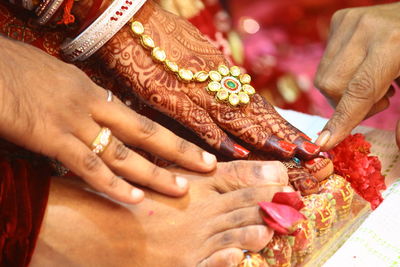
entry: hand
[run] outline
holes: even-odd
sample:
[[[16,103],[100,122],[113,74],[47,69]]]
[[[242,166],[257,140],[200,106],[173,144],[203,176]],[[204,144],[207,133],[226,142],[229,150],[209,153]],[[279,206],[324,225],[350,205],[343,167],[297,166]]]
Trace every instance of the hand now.
[[[146,102],[153,107],[175,119],[195,132],[211,146],[228,156],[238,158],[247,157],[248,153],[228,137],[227,133],[236,136],[253,148],[268,152],[272,152],[284,158],[290,158],[296,155],[303,158],[313,157],[319,153],[319,148],[310,142],[306,136],[277,114],[273,107],[258,94],[252,97],[250,105],[233,108],[226,104],[216,102],[215,98],[205,91],[206,83],[184,83],[177,80],[175,75],[165,70],[164,66],[152,61],[150,53],[141,46],[127,25],[108,42],[97,54],[100,58],[124,85],[128,86]],[[227,64],[226,60],[219,50],[214,47],[195,27],[183,19],[165,11],[149,0],[136,15],[135,19],[144,24],[147,34],[153,38],[158,46],[165,50],[169,59],[178,63],[178,65],[196,72],[202,70],[214,70],[221,64]]]
[[[214,173],[203,176],[193,173],[183,172],[189,177],[191,185],[188,194],[182,198],[169,198],[153,192],[148,192],[148,197],[138,206],[124,206],[110,201],[87,190],[82,190],[82,186],[74,185],[71,180],[53,179],[46,214],[30,266],[133,266],[192,267],[214,267],[237,266],[243,256],[242,249],[257,251],[263,249],[272,237],[273,231],[264,225],[257,205],[258,201],[270,201],[275,192],[291,189],[285,187],[288,178],[284,166],[278,162],[252,162],[237,161],[228,163],[220,163]],[[64,219],[60,225],[60,217]],[[177,170],[181,176],[182,170]]]
[[[400,52],[399,48],[400,32],[400,3],[340,10],[334,14],[331,25],[331,30],[327,48],[318,69],[315,82],[316,86],[336,107],[336,111],[325,127],[316,143],[322,146],[324,150],[328,150],[344,139],[362,120],[387,108],[389,104],[389,98],[395,92],[390,88],[391,82],[400,76]],[[400,145],[400,125],[397,131],[397,140]]]
[[[192,144],[178,137],[168,130],[132,111],[115,98],[111,103],[106,101],[107,95],[105,90],[97,86],[81,71],[71,65],[62,62],[33,47],[0,37],[0,95],[0,135],[6,139],[31,150],[59,160],[67,167],[85,180],[96,189],[107,194],[117,200],[129,203],[139,203],[144,197],[143,192],[117,176],[122,176],[130,181],[172,196],[181,196],[188,191],[187,180],[149,162],[124,145],[124,143],[143,149],[194,171],[203,172],[212,171],[216,165],[216,158]],[[109,127],[114,135],[110,144],[99,158],[89,147],[99,132],[102,126]]]

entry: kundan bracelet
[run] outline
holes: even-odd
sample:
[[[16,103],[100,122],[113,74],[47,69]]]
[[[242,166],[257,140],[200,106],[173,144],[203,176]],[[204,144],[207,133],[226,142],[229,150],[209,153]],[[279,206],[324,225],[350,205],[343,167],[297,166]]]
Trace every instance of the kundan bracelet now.
[[[250,75],[241,73],[241,69],[237,66],[229,67],[225,65],[220,65],[217,70],[205,71],[201,70],[194,73],[188,69],[182,68],[175,63],[169,60],[165,51],[159,47],[157,47],[153,39],[149,36],[145,34],[144,26],[139,21],[132,21],[131,28],[133,35],[139,39],[142,46],[146,49],[151,51],[151,55],[154,61],[164,65],[166,69],[176,74],[178,79],[184,82],[208,82],[207,86],[205,87],[208,93],[214,95],[217,101],[228,103],[232,106],[245,105],[250,102],[250,97],[255,94],[255,89],[250,85],[251,79]]]
[[[65,41],[61,46],[61,48],[67,60],[72,61],[80,60],[81,61],[86,59],[96,52],[99,49],[117,33],[134,15],[142,7],[146,0],[122,0],[118,1],[115,1],[106,9],[104,13],[97,18],[93,23],[73,40],[70,39]]]

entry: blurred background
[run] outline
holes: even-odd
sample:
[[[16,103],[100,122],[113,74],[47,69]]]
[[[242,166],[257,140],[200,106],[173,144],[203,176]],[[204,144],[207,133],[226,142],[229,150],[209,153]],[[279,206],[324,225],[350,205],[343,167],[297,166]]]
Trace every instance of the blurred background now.
[[[215,14],[214,21],[218,31],[222,32],[229,41],[232,56],[234,61],[244,66],[253,79],[253,84],[261,94],[276,106],[287,109],[291,109],[310,114],[314,114],[326,117],[330,116],[333,110],[326,100],[313,85],[314,76],[320,59],[323,53],[329,31],[330,20],[334,12],[343,8],[382,4],[395,1],[359,0],[222,0],[223,9]],[[400,117],[400,97],[391,98],[392,103],[390,108],[382,113],[364,122],[364,124],[382,129],[393,130],[396,122]],[[208,0],[210,6],[217,0]]]

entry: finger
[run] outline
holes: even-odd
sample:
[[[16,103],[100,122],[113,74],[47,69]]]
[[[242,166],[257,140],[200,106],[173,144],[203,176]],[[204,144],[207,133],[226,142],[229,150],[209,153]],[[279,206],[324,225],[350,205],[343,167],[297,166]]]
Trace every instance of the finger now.
[[[273,185],[284,186],[288,184],[288,177],[287,170],[281,162],[277,161],[231,161],[233,162],[219,163],[215,174],[210,182],[217,191],[221,193],[224,193],[244,188],[251,187],[269,185]]]
[[[240,228],[236,228],[219,233],[212,236],[206,241],[207,245],[204,247],[210,247],[215,248],[215,252],[216,251],[226,248],[230,248],[235,247],[235,248],[244,249],[255,252],[259,251],[265,247],[272,238],[274,231],[263,225],[254,225]]]
[[[108,168],[101,159],[84,144],[75,137],[71,135],[62,140],[62,145],[54,154],[56,159],[63,163],[68,168],[73,172],[82,178],[95,189],[100,192],[103,192],[115,200],[127,203],[135,204],[141,202],[144,197],[143,191],[136,188],[119,177]]]
[[[360,66],[363,62],[365,60],[366,54],[365,48],[361,44],[361,37],[355,34],[346,46],[341,49],[324,69],[318,72],[315,81],[315,85],[330,102],[335,108],[338,103],[345,90]]]
[[[242,250],[237,248],[227,248],[218,251],[212,254],[212,255],[205,259],[200,262],[197,266],[198,267],[235,267],[239,265],[244,256],[244,254]]]
[[[152,163],[140,155],[129,149],[124,144],[114,137],[106,150],[101,157],[106,164],[119,175],[132,182],[154,190],[158,192],[172,196],[182,196],[188,191],[188,183],[186,178],[180,176],[176,176],[169,171]]]
[[[390,101],[389,99],[386,95],[375,104],[372,107],[366,116],[365,119],[367,119],[385,110],[389,107],[390,103]]]
[[[285,158],[289,158],[293,157],[296,146],[278,137],[273,135],[271,129],[263,127],[254,121],[247,113],[245,107],[232,107],[225,103],[221,103],[216,101],[214,96],[209,95],[204,88],[198,89],[196,90],[188,90],[187,94],[194,102],[208,111],[212,119],[223,129],[252,146],[266,152],[271,152]]]
[[[256,94],[253,98],[249,108],[252,111],[254,120],[265,129],[272,129],[274,135],[281,139],[285,141],[285,143],[281,142],[281,145],[286,146],[290,145],[290,146],[295,148],[295,153],[301,158],[306,159],[314,157],[319,153],[320,148],[312,143],[310,138],[293,126],[278,114],[271,104],[267,102],[264,98]]]
[[[323,56],[318,67],[316,77],[318,77],[320,73],[324,73],[326,67],[330,65],[331,61],[342,48],[346,45],[353,34],[355,26],[359,23],[357,19],[352,19],[351,14],[349,15],[349,9],[344,9],[338,11],[332,16],[329,35],[327,39],[327,46]]]
[[[235,228],[243,227],[251,225],[262,225],[263,221],[261,215],[260,209],[257,205],[252,207],[237,209],[227,213],[225,213],[217,217],[213,221],[214,229],[215,233],[225,231],[230,229]]]
[[[385,51],[371,51],[355,74],[353,78],[350,82],[339,103],[333,116],[328,122],[319,138],[315,142],[326,150],[334,146],[348,135],[354,127],[358,125],[365,117],[375,103],[377,99],[381,99],[385,94],[390,85],[391,81],[396,77],[397,73],[393,66],[385,67],[389,64],[384,63],[381,59],[390,55],[386,55]]]
[[[224,198],[220,200],[224,203],[220,206],[221,210],[216,210],[216,212],[228,212],[232,211],[236,209],[249,207],[257,205],[258,202],[263,201],[270,201],[276,192],[292,192],[293,190],[292,188],[288,187],[272,185],[265,185],[265,186],[246,188],[233,191],[223,194]],[[221,195],[217,196],[219,200]]]
[[[104,163],[115,172],[126,179],[133,182],[152,189],[158,192],[173,196],[182,196],[188,191],[188,183],[185,178],[175,175],[163,168],[161,168],[142,157],[125,146],[117,137],[113,136],[111,139],[109,144],[101,156]],[[91,144],[100,131],[100,127],[93,121],[88,120],[83,124],[86,128],[76,133],[77,137],[87,144]]]
[[[113,133],[117,136],[124,142],[147,151],[191,170],[201,172],[207,172],[211,171],[215,168],[217,161],[215,156],[203,150],[197,146],[179,137],[166,128],[147,118],[136,113],[120,102],[118,99],[114,98],[113,102],[106,102],[105,97],[99,99],[95,104],[92,110],[93,118],[102,125],[105,125],[112,129]]]
[[[183,92],[177,91],[169,91],[165,89],[165,93],[158,92],[164,88],[159,87],[154,94],[149,90],[143,93],[144,100],[161,111],[179,122],[194,132],[207,143],[212,147],[229,157],[236,158],[247,158],[249,151],[239,145],[231,139],[228,136],[213,120],[207,111],[190,100]],[[155,104],[154,99],[158,99]]]

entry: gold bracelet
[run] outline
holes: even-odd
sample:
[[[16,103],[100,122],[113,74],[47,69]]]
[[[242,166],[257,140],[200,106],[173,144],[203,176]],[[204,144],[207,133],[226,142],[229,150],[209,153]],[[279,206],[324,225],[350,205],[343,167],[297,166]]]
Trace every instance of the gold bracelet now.
[[[178,79],[184,82],[204,82],[208,81],[208,85],[206,87],[207,92],[215,96],[217,101],[228,103],[232,106],[245,105],[250,102],[250,97],[255,94],[255,89],[250,85],[251,79],[250,75],[246,74],[242,74],[240,69],[237,65],[230,68],[225,65],[220,65],[217,70],[212,70],[208,72],[204,71],[199,71],[195,73],[188,69],[180,68],[175,62],[168,60],[166,52],[155,44],[154,40],[149,36],[145,34],[144,26],[139,21],[131,21],[131,28],[133,35],[139,39],[142,46],[146,49],[151,51],[151,55],[154,61],[164,65],[166,69],[176,74]]]

